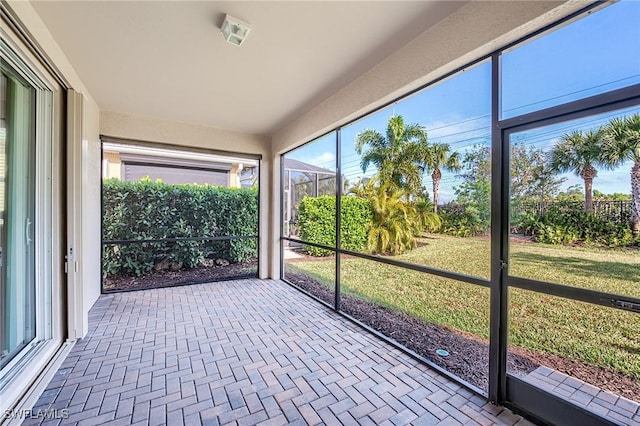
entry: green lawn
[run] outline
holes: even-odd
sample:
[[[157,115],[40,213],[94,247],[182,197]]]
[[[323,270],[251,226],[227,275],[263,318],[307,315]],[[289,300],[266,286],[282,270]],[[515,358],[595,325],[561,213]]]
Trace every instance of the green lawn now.
[[[537,351],[551,353],[595,365],[612,368],[640,380],[640,315],[513,288],[509,294],[510,323],[509,334],[511,344]],[[397,310],[401,310],[426,321],[444,325],[487,339],[489,335],[489,289],[459,282],[359,258],[345,257],[341,260],[342,270],[341,284],[343,291]],[[529,243],[513,243],[510,264],[511,274],[603,291],[640,297],[640,252],[636,250],[612,250],[551,246]],[[489,276],[489,240],[480,238],[460,238],[438,235],[422,240],[424,245],[396,259],[486,278]],[[287,263],[286,269],[306,273],[328,284],[333,284],[334,262],[313,260]]]

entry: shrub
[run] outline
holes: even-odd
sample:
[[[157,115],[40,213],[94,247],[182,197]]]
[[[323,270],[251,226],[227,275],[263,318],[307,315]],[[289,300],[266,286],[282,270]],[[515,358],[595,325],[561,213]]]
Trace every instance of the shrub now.
[[[336,197],[326,195],[317,197],[306,197],[302,199],[298,208],[298,223],[300,239],[314,243],[329,246],[335,246],[335,231],[336,225],[335,221]],[[343,195],[341,199],[342,212],[341,217],[341,248],[359,251],[366,247],[368,225],[371,220],[371,205],[367,200]],[[304,249],[313,256],[323,256],[331,254],[331,251],[307,245]]]
[[[616,223],[592,213],[586,213],[581,204],[559,203],[551,206],[544,213],[534,214],[524,214],[519,217],[516,230],[527,235],[533,236],[536,242],[552,244],[568,244],[580,242],[591,244],[613,247],[631,246],[640,242],[634,239],[632,232],[627,225]]]
[[[341,248],[356,251],[361,251],[366,247],[367,235],[367,227],[371,220],[372,215],[371,208],[371,204],[368,200],[347,196],[343,196],[341,200]]]
[[[416,247],[417,243],[416,238],[422,231],[422,218],[414,204],[401,201],[406,196],[406,192],[389,185],[382,185],[374,188],[373,192],[368,195],[371,202],[373,215],[368,234],[368,242],[367,247],[369,252],[376,253],[401,254]]]
[[[258,235],[258,204],[257,189],[243,189],[216,187],[208,185],[170,185],[145,179],[135,182],[128,182],[111,179],[103,181],[103,240],[158,239],[188,237],[204,237],[242,235]],[[257,239],[201,242],[197,241],[180,241],[173,243],[146,243],[107,245],[103,248],[104,274],[124,273],[142,275],[155,267],[190,268],[197,266],[207,257],[224,258],[231,262],[239,262],[257,257]]]
[[[218,229],[216,235],[234,235],[238,236],[249,235],[258,235],[258,189],[214,187],[208,186],[208,190],[201,195],[206,200],[212,219]],[[226,258],[232,262],[239,262],[257,258],[258,239],[232,240],[228,242],[215,242],[211,247],[216,250],[222,250],[225,254]]]
[[[382,184],[378,176],[366,181],[362,181],[349,191],[355,195],[370,202],[372,215],[367,234],[367,250],[371,253],[399,254],[412,249],[417,245],[416,237],[426,231],[433,232],[439,229],[442,223],[438,214],[433,212],[433,206],[423,194],[411,202],[407,191],[391,183]]]
[[[442,227],[442,220],[440,216],[432,210],[434,210],[433,204],[423,197],[421,197],[413,202],[418,219],[420,229],[420,233],[425,232],[436,232]]]
[[[451,204],[442,207],[439,211],[442,221],[442,225],[439,232],[459,237],[470,237],[485,234],[489,231],[489,225],[482,211],[476,206],[472,204]]]

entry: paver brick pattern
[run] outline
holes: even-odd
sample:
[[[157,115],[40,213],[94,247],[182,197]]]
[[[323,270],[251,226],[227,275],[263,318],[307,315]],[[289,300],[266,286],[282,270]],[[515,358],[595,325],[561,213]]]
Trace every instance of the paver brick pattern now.
[[[253,279],[102,295],[90,311],[90,333],[77,342],[33,408],[37,411],[67,409],[67,419],[28,419],[22,424],[107,425],[281,425],[286,424],[435,425],[439,424],[524,425],[530,424],[504,408],[494,406],[370,334],[281,281]]]
[[[598,388],[590,384],[544,366],[540,366],[522,379],[551,393],[565,398],[575,404],[618,423],[622,425],[631,426],[640,425],[640,403]]]

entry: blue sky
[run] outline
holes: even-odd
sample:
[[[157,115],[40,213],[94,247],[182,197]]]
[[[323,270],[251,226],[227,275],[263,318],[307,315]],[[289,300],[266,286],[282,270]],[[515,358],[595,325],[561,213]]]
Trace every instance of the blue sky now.
[[[626,0],[594,12],[588,16],[537,38],[502,55],[502,118],[508,118],[615,89],[640,83],[640,1]],[[402,114],[406,123],[419,123],[427,129],[429,141],[433,143],[448,143],[453,150],[463,153],[477,144],[490,145],[490,81],[491,65],[488,61],[479,64],[397,103],[342,128],[342,171],[352,183],[377,171],[371,167],[364,174],[353,145],[357,134],[366,129],[375,129],[384,134],[389,117]],[[549,150],[564,133],[574,130],[587,130],[607,123],[611,117],[640,112],[639,107],[533,130],[515,135],[512,140]],[[336,168],[335,136],[330,134],[289,154],[293,158],[330,169]],[[594,188],[603,192],[630,192],[629,176],[631,164],[627,163],[612,171],[600,171],[594,182]],[[460,182],[455,173],[443,172],[440,194],[443,203],[455,198],[454,189]],[[582,183],[581,178],[567,173],[563,188]],[[425,174],[424,186],[431,188],[430,174]]]

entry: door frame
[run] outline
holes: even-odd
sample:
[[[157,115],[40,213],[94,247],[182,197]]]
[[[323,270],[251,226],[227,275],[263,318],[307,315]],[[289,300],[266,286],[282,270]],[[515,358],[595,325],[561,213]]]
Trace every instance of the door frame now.
[[[493,356],[491,365],[498,374],[490,374],[491,383],[490,392],[491,399],[517,412],[524,412],[543,421],[558,424],[579,424],[588,425],[617,424],[594,413],[508,374],[506,363],[508,348],[508,293],[510,288],[517,288],[626,311],[635,314],[640,314],[630,306],[640,306],[640,298],[513,276],[509,274],[510,163],[510,136],[515,133],[614,111],[634,106],[640,106],[640,84],[630,87],[605,93],[510,119],[494,121],[495,129],[492,142],[493,161],[492,166],[492,206],[494,213],[492,217],[492,228],[500,231],[492,233],[492,334],[495,338],[491,346]],[[499,58],[495,58],[494,67],[499,68]],[[498,108],[498,100],[494,99],[494,108]],[[494,97],[499,96],[495,89]]]
[[[5,31],[3,27],[0,49],[3,61],[35,90],[35,120],[34,124],[36,151],[36,201],[33,233],[36,237],[35,271],[36,275],[36,336],[27,347],[4,367],[0,381],[0,413],[25,402],[34,392],[34,385],[43,381],[44,372],[51,368],[53,359],[60,354],[65,335],[64,326],[67,320],[64,316],[65,306],[63,299],[65,288],[61,261],[60,246],[64,239],[62,232],[64,216],[63,198],[64,192],[62,185],[65,180],[62,155],[64,149],[62,136],[64,132],[64,86],[48,69],[19,34],[11,31],[16,29],[16,24],[4,5],[0,3],[0,18],[11,30]]]

